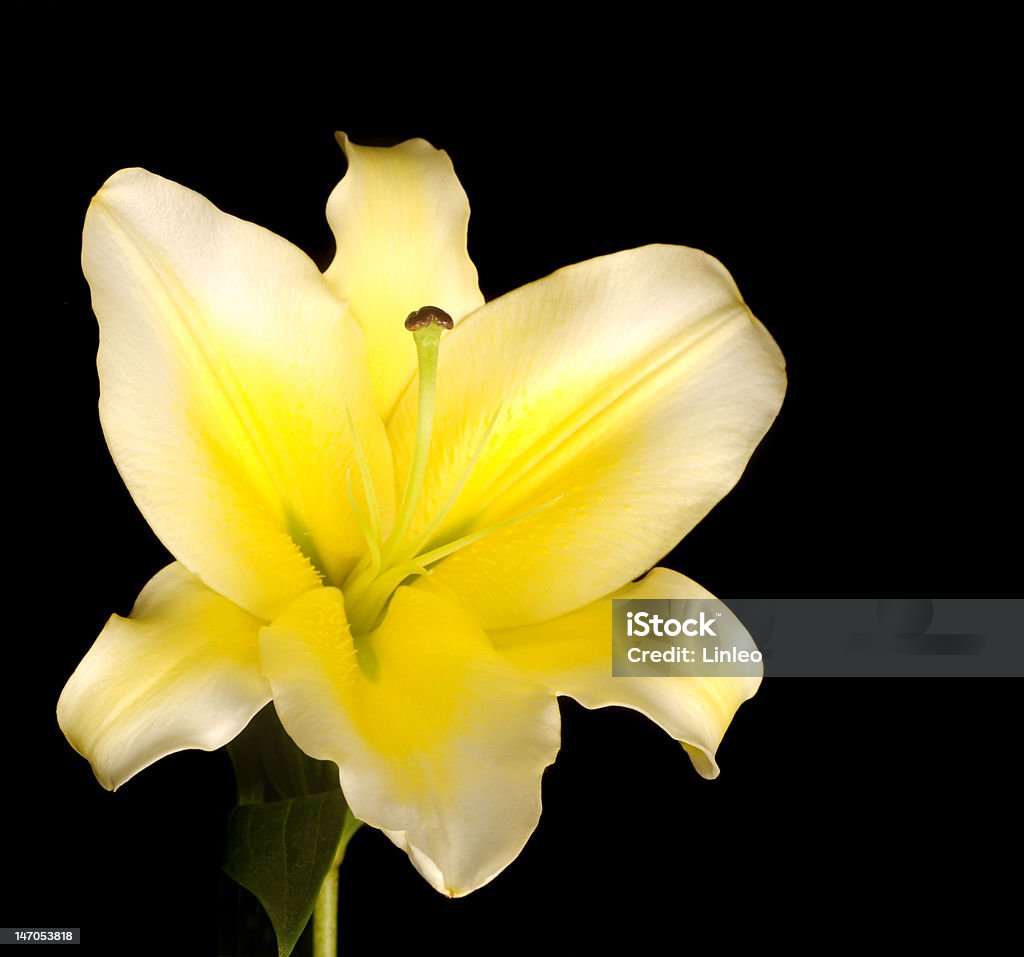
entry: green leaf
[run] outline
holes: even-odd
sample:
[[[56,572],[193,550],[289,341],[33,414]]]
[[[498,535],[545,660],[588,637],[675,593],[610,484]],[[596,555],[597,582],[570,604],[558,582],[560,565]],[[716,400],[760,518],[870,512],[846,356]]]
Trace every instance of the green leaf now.
[[[233,811],[229,820],[229,838],[225,871],[260,900],[272,922],[277,938],[280,957],[288,957],[309,920],[324,880],[331,868],[338,865],[349,840],[359,825],[348,809],[340,790],[268,803],[241,805]]]
[[[316,760],[308,756],[297,747],[281,726],[273,704],[269,704],[258,713],[244,730],[227,747],[235,770],[238,793],[238,803],[242,805],[276,801],[339,789],[338,767],[333,762]]]
[[[282,957],[290,954],[309,919],[323,883],[332,866],[339,865],[348,841],[361,824],[349,811],[339,788],[338,768],[333,762],[311,759],[294,744],[281,725],[272,704],[267,706],[253,718],[248,727],[227,747],[236,771],[239,805],[229,819],[228,849],[225,870],[229,876],[256,896],[270,917]]]

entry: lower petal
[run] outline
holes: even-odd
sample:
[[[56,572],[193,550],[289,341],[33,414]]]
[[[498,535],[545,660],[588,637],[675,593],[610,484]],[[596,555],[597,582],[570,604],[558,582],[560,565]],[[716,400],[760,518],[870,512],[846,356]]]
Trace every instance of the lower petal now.
[[[714,756],[727,728],[739,706],[756,693],[761,677],[725,677],[713,676],[633,678],[612,676],[610,599],[707,599],[715,597],[690,579],[669,570],[656,568],[644,579],[575,612],[540,624],[495,632],[491,636],[496,648],[512,663],[547,682],[555,693],[567,695],[589,708],[617,705],[640,711],[682,743],[699,774],[712,779],[720,773]]]
[[[540,818],[541,773],[556,757],[561,729],[555,698],[545,687],[498,656],[477,623],[458,605],[418,589],[399,588],[379,629],[353,643],[340,590],[325,587],[299,597],[261,635],[261,656],[284,728],[308,755],[337,762],[345,795],[356,817],[385,831],[435,889],[450,896],[462,896],[490,881],[519,854]]]
[[[261,622],[205,586],[177,562],[163,569],[144,587],[128,619],[113,615],[66,685],[57,704],[58,723],[74,748],[89,760],[100,783],[112,791],[159,758],[184,749],[216,750],[234,738],[270,699],[269,687],[258,671],[257,635]]]

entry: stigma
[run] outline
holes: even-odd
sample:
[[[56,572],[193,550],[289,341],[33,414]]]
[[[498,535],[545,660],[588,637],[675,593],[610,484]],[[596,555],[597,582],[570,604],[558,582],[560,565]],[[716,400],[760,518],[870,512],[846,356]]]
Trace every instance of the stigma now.
[[[428,305],[411,312],[405,320],[405,328],[410,331],[415,331],[433,324],[450,331],[454,326],[454,321],[448,313],[438,307]]]

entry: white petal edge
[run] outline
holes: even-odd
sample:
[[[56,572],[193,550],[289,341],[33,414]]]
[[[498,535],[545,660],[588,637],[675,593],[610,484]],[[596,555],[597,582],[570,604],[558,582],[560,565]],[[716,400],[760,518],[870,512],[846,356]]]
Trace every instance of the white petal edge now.
[[[177,562],[158,572],[142,590],[129,618],[113,615],[66,685],[57,704],[57,721],[73,748],[90,761],[98,781],[112,791],[161,757],[186,749],[215,750],[232,740],[270,699],[270,688],[259,672],[257,637],[261,622],[206,587]]]

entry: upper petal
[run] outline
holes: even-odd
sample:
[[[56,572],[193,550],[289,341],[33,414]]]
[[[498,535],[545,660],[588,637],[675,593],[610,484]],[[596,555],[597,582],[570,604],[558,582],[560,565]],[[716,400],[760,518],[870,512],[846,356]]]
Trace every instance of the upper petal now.
[[[343,133],[337,137],[348,158],[348,171],[328,200],[327,217],[337,241],[337,255],[324,276],[340,297],[346,300],[366,336],[374,392],[385,420],[416,369],[415,345],[402,323],[408,314],[423,305],[436,305],[448,312],[456,322],[483,304],[475,269],[466,249],[469,204],[447,154],[419,138],[388,148],[363,147],[351,143]]]
[[[255,614],[268,618],[297,593],[320,584],[320,573],[339,581],[361,550],[360,533],[346,496],[346,472],[356,474],[349,414],[380,485],[376,491],[384,509],[391,508],[390,455],[369,386],[361,333],[305,254],[270,232],[222,213],[200,195],[137,168],[115,174],[92,201],[84,226],[83,261],[100,327],[101,420],[114,460],[146,519],[174,555],[214,589]]]
[[[434,437],[426,487],[416,523],[423,527],[449,494],[493,423],[489,437],[455,508],[434,539],[437,545],[546,505],[545,509],[443,560],[431,573],[435,581],[456,594],[488,629],[548,620],[605,595],[654,566],[732,487],[778,411],[785,388],[784,362],[775,342],[745,306],[728,272],[707,254],[681,247],[651,246],[596,259],[567,268],[485,305],[447,336],[441,349]],[[410,388],[389,424],[397,476],[407,473],[417,398]]]
[[[261,622],[207,588],[177,562],[163,569],[144,587],[128,619],[113,615],[66,685],[57,704],[58,722],[73,747],[89,760],[101,785],[112,790],[161,757],[190,747],[211,751],[231,741],[270,699],[270,688],[259,672],[257,635]]]
[[[440,892],[459,897],[489,881],[519,854],[540,816],[540,785],[543,769],[553,761],[559,745],[559,717],[555,698],[543,685],[497,655],[480,627],[457,604],[416,589],[399,589],[380,628],[361,639],[358,655],[347,625],[341,592],[327,588],[304,594],[261,633],[261,661],[273,688],[275,705],[287,732],[308,755],[337,762],[346,799],[357,818],[384,830],[393,841],[407,851],[418,870]]]
[[[738,707],[756,693],[761,677],[704,676],[631,678],[612,675],[611,599],[707,599],[715,596],[690,579],[668,569],[656,568],[646,578],[580,610],[541,624],[491,633],[495,645],[511,662],[546,681],[555,693],[568,695],[589,708],[618,705],[641,711],[683,744],[699,774],[709,779],[718,775],[715,753]],[[730,644],[753,651],[753,641],[737,620],[731,621]]]

